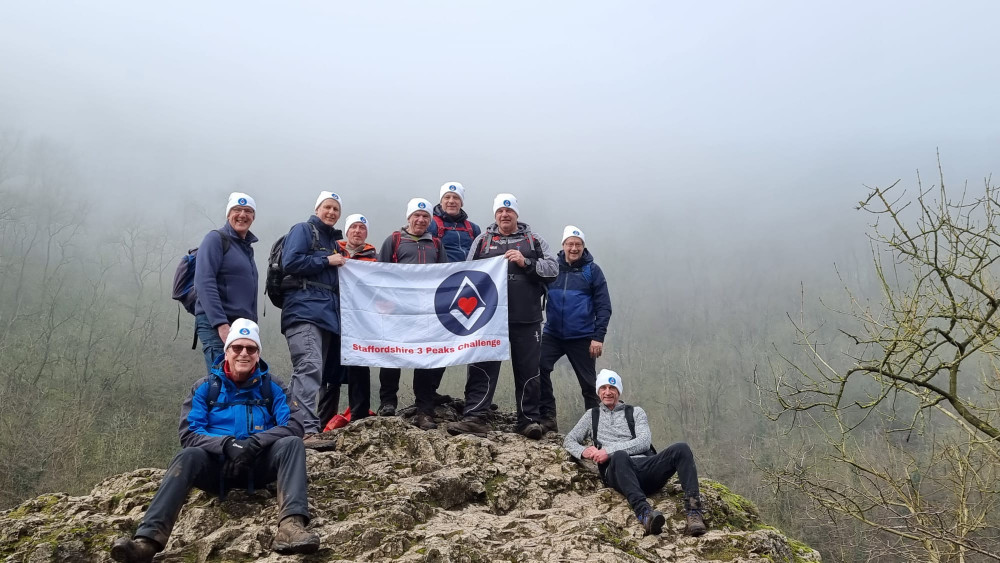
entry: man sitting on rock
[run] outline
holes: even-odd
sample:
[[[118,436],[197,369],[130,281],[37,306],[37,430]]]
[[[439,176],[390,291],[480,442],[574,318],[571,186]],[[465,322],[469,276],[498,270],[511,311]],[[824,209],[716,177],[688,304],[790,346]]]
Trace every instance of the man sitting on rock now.
[[[676,443],[657,454],[651,445],[651,435],[646,414],[641,407],[628,405],[618,400],[624,388],[620,376],[614,371],[604,369],[597,374],[596,389],[601,404],[585,413],[564,439],[564,448],[576,458],[593,460],[597,465],[603,482],[625,496],[647,534],[660,534],[665,523],[664,515],[650,506],[647,496],[660,490],[674,473],[678,474],[685,495],[684,503],[688,518],[684,533],[693,536],[705,534],[706,527],[703,520],[697,472],[692,452],[686,443]],[[594,445],[585,447],[584,442],[590,436]]]
[[[298,410],[290,410],[285,387],[270,376],[267,365],[260,357],[259,325],[247,319],[237,319],[232,325],[224,346],[224,359],[213,367],[208,376],[195,383],[190,396],[183,404],[179,433],[183,449],[172,460],[134,538],[119,538],[112,544],[111,555],[114,560],[131,563],[148,563],[165,547],[180,510],[192,485],[204,490],[224,494],[227,487],[262,487],[277,480],[279,526],[271,548],[280,553],[313,553],[319,548],[320,538],[304,528],[309,520],[303,427]]]

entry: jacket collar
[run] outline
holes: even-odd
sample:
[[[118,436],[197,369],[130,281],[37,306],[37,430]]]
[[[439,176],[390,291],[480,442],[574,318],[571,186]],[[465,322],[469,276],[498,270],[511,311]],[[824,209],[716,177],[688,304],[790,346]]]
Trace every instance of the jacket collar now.
[[[442,208],[441,204],[437,204],[434,208],[434,215],[440,217],[444,220],[456,223],[461,223],[468,220],[468,216],[464,209],[460,209],[459,213],[453,216],[446,213]]]
[[[255,370],[242,386],[238,386],[225,375],[224,370],[224,355],[219,357],[217,363],[212,367],[211,375],[221,379],[223,385],[241,389],[247,389],[259,386],[263,377],[269,373],[269,366],[263,359],[259,359]]]
[[[335,240],[340,240],[343,238],[342,231],[333,227],[327,225],[315,215],[309,216],[308,222],[317,228],[318,231],[325,234]]]
[[[252,244],[258,242],[258,238],[250,231],[247,232],[246,238],[241,238],[227,221],[219,230],[227,234],[231,238],[238,242],[243,243]]]

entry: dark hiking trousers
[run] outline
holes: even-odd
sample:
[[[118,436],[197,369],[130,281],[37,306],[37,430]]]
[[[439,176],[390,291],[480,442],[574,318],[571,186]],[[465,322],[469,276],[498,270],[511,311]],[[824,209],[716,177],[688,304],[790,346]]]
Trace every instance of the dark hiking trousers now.
[[[511,351],[511,359],[515,388],[515,399],[517,414],[517,430],[521,429],[533,422],[537,423],[541,421],[539,409],[539,383],[540,323],[518,324],[511,323],[509,327],[509,339]],[[465,390],[464,416],[471,417],[485,418],[493,401],[499,375],[501,362],[477,362],[469,365]]]
[[[329,422],[339,411],[341,388],[342,383],[348,383],[348,403],[351,413],[351,421],[363,419],[369,415],[370,407],[370,368],[366,366],[342,366],[342,376],[337,383],[324,382],[321,388],[318,401],[317,412],[320,422],[320,430],[324,429]]]
[[[543,419],[555,419],[557,411],[551,376],[555,364],[563,355],[567,357],[575,373],[579,383],[586,411],[600,405],[596,390],[596,359],[589,356],[592,339],[588,338],[576,339],[562,339],[556,338],[549,334],[543,334],[542,338],[539,364],[540,378],[540,413]]]
[[[418,411],[426,414],[433,415],[434,409],[434,399],[446,368],[432,368],[430,369],[413,369],[413,389],[415,397],[415,403]],[[401,370],[397,368],[380,368],[379,376],[380,384],[380,405],[392,404],[396,408]]]
[[[251,481],[254,488],[261,488],[277,480],[279,510],[278,521],[288,516],[300,515],[309,520],[305,458],[305,451],[302,440],[297,437],[283,437],[261,452],[252,468],[243,471],[233,479],[222,479],[223,463],[221,454],[212,454],[203,449],[195,447],[185,448],[174,457],[135,535],[155,540],[161,547],[166,545],[177,517],[191,487],[195,486],[210,493],[219,494],[222,486],[229,488],[247,488]]]
[[[598,466],[605,483],[624,495],[635,512],[644,505],[648,505],[647,496],[660,490],[676,471],[686,497],[699,496],[699,487],[696,467],[692,451],[686,443],[676,443],[653,456],[643,456],[632,457],[623,451],[614,452],[607,463]]]

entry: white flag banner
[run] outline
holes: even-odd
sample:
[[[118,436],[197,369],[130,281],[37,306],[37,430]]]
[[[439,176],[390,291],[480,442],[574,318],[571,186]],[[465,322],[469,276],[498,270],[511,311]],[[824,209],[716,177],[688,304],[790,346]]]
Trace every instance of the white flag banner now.
[[[341,360],[343,365],[408,368],[436,368],[482,361],[502,361],[510,358],[508,330],[507,281],[507,261],[503,256],[484,260],[443,264],[412,264],[378,263],[350,260],[339,269],[341,305]]]

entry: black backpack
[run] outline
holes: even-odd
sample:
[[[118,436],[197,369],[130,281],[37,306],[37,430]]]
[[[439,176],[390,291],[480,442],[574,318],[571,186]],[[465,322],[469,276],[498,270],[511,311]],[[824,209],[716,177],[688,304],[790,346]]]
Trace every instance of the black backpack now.
[[[197,301],[197,295],[194,283],[195,269],[198,246],[189,250],[181,259],[175,271],[172,293],[172,298],[180,303],[190,314],[194,315],[195,305]],[[218,233],[221,240],[223,255],[228,251],[231,243],[227,234],[217,229],[213,231]]]
[[[283,307],[285,294],[290,289],[303,288],[307,285],[324,288],[333,291],[333,287],[329,285],[305,280],[290,275],[286,275],[282,266],[283,245],[287,234],[278,238],[272,245],[268,258],[268,265],[265,283],[265,294],[273,305],[279,309]],[[310,251],[323,250],[334,252],[339,252],[339,250],[322,248],[319,243],[319,232],[315,225],[307,223],[311,229],[312,239],[310,246]]]
[[[217,407],[222,408],[234,405],[259,406],[265,406],[269,412],[273,415],[272,407],[273,405],[273,393],[270,383],[270,377],[266,374],[261,375],[261,398],[252,400],[243,400],[219,403],[218,399],[221,389],[221,379],[218,377],[210,377],[209,387],[206,401],[208,412]]]
[[[592,433],[594,446],[600,449],[602,447],[597,438],[597,434],[600,414],[599,407],[591,408],[592,416]],[[634,409],[632,405],[625,404],[624,413],[632,438],[636,438],[634,414]],[[654,446],[651,443],[649,449],[644,455],[654,455],[657,453]]]

